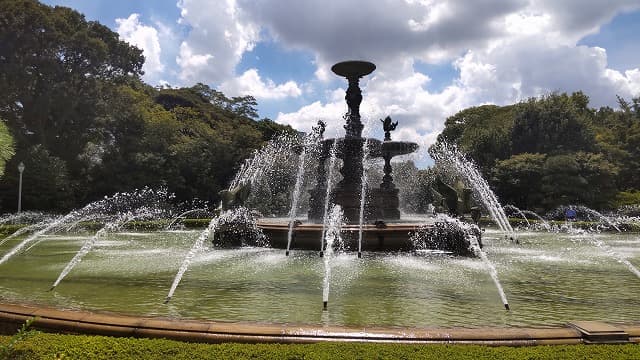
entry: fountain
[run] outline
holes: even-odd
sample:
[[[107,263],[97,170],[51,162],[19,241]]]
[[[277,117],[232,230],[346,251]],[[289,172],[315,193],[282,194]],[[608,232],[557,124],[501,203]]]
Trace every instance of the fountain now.
[[[258,220],[258,226],[270,240],[271,246],[287,248],[287,255],[291,248],[304,249],[320,249],[321,255],[324,250],[325,219],[330,203],[341,206],[346,224],[342,228],[342,235],[346,248],[357,250],[359,258],[363,250],[374,251],[405,250],[416,249],[411,237],[414,232],[443,231],[436,228],[434,222],[424,216],[420,221],[401,219],[399,191],[393,181],[392,159],[397,156],[409,154],[416,151],[418,147],[417,143],[392,140],[391,133],[399,125],[388,116],[382,122],[385,135],[384,141],[361,136],[364,128],[359,111],[363,99],[358,80],[372,73],[376,68],[374,64],[364,61],[347,61],[335,64],[331,69],[334,73],[347,79],[348,85],[345,98],[349,111],[343,116],[346,121],[344,138],[319,139],[319,153],[317,165],[317,181],[310,194],[308,217],[299,219],[296,214],[303,168],[307,166],[307,143],[301,150],[295,189],[290,213],[286,222],[265,218]],[[382,182],[376,187],[367,182],[365,162],[370,159],[380,159],[384,161]],[[332,174],[335,157],[343,161],[339,171],[343,178],[333,187],[328,183],[326,173]],[[466,244],[443,250],[467,249],[470,245],[465,237],[459,237],[456,241]],[[326,162],[330,159],[328,169]]]
[[[417,144],[392,140],[392,132],[399,125],[389,117],[382,119],[384,141],[364,137],[359,108],[362,98],[358,80],[374,71],[375,65],[365,62],[347,62],[334,65],[334,72],[348,79],[345,137],[325,138],[322,125],[306,140],[272,142],[245,163],[223,196],[224,202],[205,230],[176,229],[175,223],[190,214],[214,212],[201,208],[166,212],[158,202],[143,199],[168,198],[167,193],[117,194],[60,217],[33,217],[33,223],[0,240],[0,302],[30,303],[58,308],[113,312],[140,316],[227,321],[206,328],[229,327],[231,322],[289,324],[295,337],[300,335],[300,324],[322,327],[315,335],[335,326],[364,328],[379,327],[496,327],[559,326],[576,319],[632,324],[640,318],[640,239],[637,234],[624,232],[625,226],[616,219],[576,205],[572,207],[603,225],[595,225],[585,233],[554,231],[553,221],[564,212],[564,208],[544,218],[528,210],[516,210],[522,217],[536,218],[545,228],[514,231],[499,202],[476,168],[458,150],[442,145],[431,152],[437,163],[464,180],[462,196],[441,185],[441,191],[451,193],[450,210],[467,209],[459,204],[469,197],[482,204],[499,229],[486,229],[481,240],[479,227],[442,214],[400,214],[399,187],[394,183],[392,158],[416,151]],[[262,216],[251,210],[247,192],[259,191],[260,181],[287,158],[293,159],[287,183],[295,195],[286,199],[281,218]],[[173,219],[156,224],[155,230],[129,229],[130,219]],[[382,176],[367,177],[367,158],[382,161]],[[396,336],[414,340],[412,329]],[[506,241],[504,236],[518,234],[519,243]],[[509,312],[495,311],[500,302]],[[305,187],[305,178],[316,180]],[[285,256],[282,249],[296,250]],[[7,215],[0,222],[14,221]],[[336,336],[351,334],[349,329]],[[46,291],[54,282],[54,291]]]

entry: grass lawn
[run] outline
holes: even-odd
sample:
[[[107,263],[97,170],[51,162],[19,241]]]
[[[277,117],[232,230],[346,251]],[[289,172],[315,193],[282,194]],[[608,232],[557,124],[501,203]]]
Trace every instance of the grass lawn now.
[[[0,358],[15,359],[215,359],[414,359],[467,359],[471,360],[490,359],[640,359],[640,344],[614,345],[572,345],[513,347],[492,347],[472,345],[412,345],[390,344],[339,343],[295,344],[237,344],[233,343],[213,344],[187,343],[169,340],[153,339],[120,338],[97,336],[49,334],[37,332],[27,332],[10,346],[8,345],[12,338],[8,336],[0,336]]]

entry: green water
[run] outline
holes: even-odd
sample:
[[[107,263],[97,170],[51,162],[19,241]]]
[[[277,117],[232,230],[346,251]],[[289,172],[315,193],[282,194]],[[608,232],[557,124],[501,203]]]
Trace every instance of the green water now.
[[[187,272],[169,304],[163,304],[175,274],[199,232],[114,233],[97,242],[95,248],[71,272],[54,291],[47,291],[89,235],[48,236],[40,244],[0,265],[0,301],[32,303],[68,309],[81,309],[156,316],[231,321],[244,321],[362,326],[539,326],[560,324],[573,320],[602,320],[627,323],[640,321],[640,279],[623,264],[593,244],[592,240],[600,240],[636,267],[640,267],[640,234],[612,234],[578,235],[538,233],[520,233],[518,245],[505,240],[498,233],[486,232],[483,239],[488,258],[494,263],[512,310],[505,311],[489,274],[481,260],[430,253],[364,253],[361,260],[353,252],[334,257],[328,311],[322,311],[323,260],[314,252],[295,251],[287,258],[280,249],[253,248],[229,250],[207,250],[198,255]],[[16,238],[0,246],[0,254],[4,254],[21,240]]]

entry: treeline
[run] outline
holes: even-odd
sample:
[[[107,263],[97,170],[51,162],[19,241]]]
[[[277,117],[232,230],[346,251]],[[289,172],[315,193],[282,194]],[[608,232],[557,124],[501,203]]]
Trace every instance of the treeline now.
[[[130,191],[137,188],[165,186],[181,200],[200,199],[206,201],[218,201],[218,192],[227,186],[238,164],[277,132],[294,130],[266,119],[258,120],[255,98],[249,96],[228,98],[222,93],[202,84],[184,88],[154,88],[141,81],[143,58],[142,51],[120,40],[118,34],[97,22],[88,21],[79,13],[66,7],[50,7],[33,0],[0,0],[0,176],[3,165],[7,167],[0,181],[0,211],[15,211],[17,202],[18,175],[17,166],[21,161],[24,165],[22,208],[31,210],[64,211],[120,191]]]
[[[549,210],[560,205],[579,204],[598,209],[610,209],[625,205],[640,204],[640,97],[629,101],[618,97],[619,109],[605,107],[594,109],[589,107],[589,98],[580,91],[570,95],[555,93],[503,107],[491,105],[468,108],[448,118],[438,140],[455,144],[472,159],[476,162],[503,204],[512,204],[522,209]]]

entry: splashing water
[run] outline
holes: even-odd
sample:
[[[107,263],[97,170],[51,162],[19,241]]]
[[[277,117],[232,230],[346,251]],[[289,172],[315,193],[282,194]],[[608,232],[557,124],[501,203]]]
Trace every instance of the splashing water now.
[[[247,227],[249,219],[249,211],[245,208],[238,208],[223,211],[219,216],[212,218],[207,228],[203,231],[202,231],[185,257],[175,276],[167,296],[164,303],[168,303],[171,299],[184,274],[185,274],[196,255],[204,249],[204,244],[207,239],[215,240],[216,233],[223,224],[233,224],[239,221]],[[252,218],[252,225],[255,230],[259,230],[255,227],[255,223]],[[261,244],[259,240],[257,244]]]
[[[580,211],[593,215],[607,223],[609,226],[613,227],[616,231],[621,232],[620,228],[613,222],[612,222],[610,218],[602,214],[597,211],[584,206],[570,206],[579,211]]]
[[[35,224],[29,225],[21,228],[17,230],[13,233],[6,237],[1,241],[0,240],[0,245],[2,245],[6,242],[16,237],[21,235],[35,230],[36,231],[45,228],[53,220],[49,219],[47,219]],[[54,220],[57,219],[56,217]]]
[[[434,145],[431,149],[431,155],[438,165],[442,164],[451,171],[455,171],[457,175],[466,180],[465,182],[471,186],[477,196],[482,202],[495,222],[506,235],[514,236],[514,232],[506,216],[502,207],[487,183],[473,163],[465,158],[456,148],[442,142]]]
[[[531,217],[535,218],[542,226],[545,230],[550,231],[551,231],[551,226],[548,222],[547,220],[546,220],[536,213],[532,211],[528,210],[521,210],[522,213]]]
[[[291,205],[289,213],[289,225],[287,237],[287,242],[286,255],[289,255],[296,215],[298,210],[298,205],[301,195],[302,186],[304,181],[304,174],[307,166],[308,154],[312,151],[312,147],[317,146],[319,138],[314,132],[312,134],[305,136],[303,145],[298,161],[298,167],[294,189],[291,200]]]
[[[364,215],[364,211],[366,199],[367,190],[368,186],[368,178],[367,174],[370,167],[369,160],[369,141],[367,137],[363,143],[363,157],[362,161],[363,169],[361,177],[360,203],[359,218],[358,245],[358,257],[361,257],[362,242],[363,236]]]
[[[330,150],[329,165],[329,172],[327,178],[327,187],[325,195],[324,209],[323,214],[323,226],[321,234],[320,254],[324,255],[323,254],[324,250],[324,240],[329,221],[328,217],[329,209],[329,205],[334,183],[335,172],[334,168],[337,157],[337,149],[338,141],[334,141]]]
[[[517,213],[521,216],[520,217],[524,219],[527,225],[527,227],[530,227],[531,225],[525,214],[520,209],[513,205],[506,205],[503,207],[506,211],[507,209]]]
[[[194,209],[186,211],[180,214],[173,219],[169,223],[165,228],[165,230],[169,230],[179,221],[183,219],[188,215],[199,212],[206,212],[210,211],[206,208],[197,208],[199,209]]]
[[[478,241],[478,238],[474,235],[472,231],[469,231],[468,227],[474,225],[467,224],[443,214],[439,214],[438,218],[446,223],[454,225],[464,230],[470,245],[471,249],[477,256],[481,258],[491,277],[497,289],[502,302],[506,310],[510,310],[507,298],[498,276],[497,270],[493,264],[488,258],[486,254],[482,249]]]
[[[333,205],[330,213],[326,235],[326,248],[323,260],[324,264],[323,291],[323,309],[326,310],[328,305],[330,287],[331,273],[332,260],[334,252],[334,244],[337,244],[341,242],[341,238],[340,233],[343,220],[343,213],[341,207],[338,205]]]
[[[286,255],[289,256],[290,247],[293,235],[293,229],[295,224],[295,220],[298,208],[298,203],[300,198],[305,169],[306,151],[304,148],[299,158],[299,163],[294,190],[291,201],[291,206],[289,214],[289,225],[287,237],[287,242]]]
[[[253,184],[264,176],[265,173],[270,171],[276,162],[285,154],[293,153],[293,150],[297,143],[297,139],[288,134],[284,134],[268,142],[265,146],[260,149],[255,151],[252,156],[245,161],[236,174],[228,189],[229,190],[236,188],[243,184],[249,183]]]
[[[498,291],[499,295],[506,310],[510,310],[509,304],[505,293],[500,281],[499,282],[498,274],[496,269],[492,263],[487,257],[485,252],[481,249],[475,236],[471,236],[470,239],[473,249],[481,258],[485,264],[494,283]]]
[[[594,238],[590,237],[590,242],[607,254],[616,260],[620,263],[624,265],[633,273],[640,279],[640,270],[631,263],[621,255],[616,252],[609,246],[602,241]]]
[[[17,213],[7,214],[0,217],[0,225],[11,224],[32,224],[50,220],[52,218],[48,215],[40,212],[28,211],[22,211],[24,212]]]
[[[221,217],[225,216],[232,211],[227,210],[218,217],[213,217],[207,228],[203,231],[201,233],[189,251],[181,264],[180,268],[175,276],[167,296],[165,300],[165,304],[170,301],[185,272],[187,271],[189,266],[196,254],[202,250],[204,242],[211,236],[211,237],[215,236],[215,232],[218,226]]]
[[[50,222],[45,226],[31,235],[26,238],[18,244],[3,256],[0,260],[0,264],[2,264],[8,260],[32,242],[36,240],[41,236],[54,229],[55,229],[71,219],[72,219],[78,216],[78,212],[72,212],[64,216],[56,219]]]
[[[28,245],[39,239],[39,237],[50,232],[55,232],[71,223],[71,228],[81,221],[87,221],[113,218],[113,214],[124,213],[134,208],[144,208],[153,209],[153,215],[156,216],[163,212],[168,200],[172,199],[173,195],[168,193],[166,189],[162,188],[158,190],[147,188],[128,193],[117,193],[112,196],[89,204],[79,210],[75,210],[63,216],[54,219],[45,224],[37,224],[38,230],[26,238],[4,255],[0,260],[0,264],[5,262],[18,253]]]
[[[135,217],[132,213],[124,213],[118,217],[115,221],[108,223],[93,236],[85,241],[80,249],[66,266],[53,284],[50,290],[55,289],[59,284],[71,271],[77,264],[81,262],[85,255],[90,252],[97,241],[105,237],[108,233],[116,231],[122,227],[127,222],[131,220]]]

